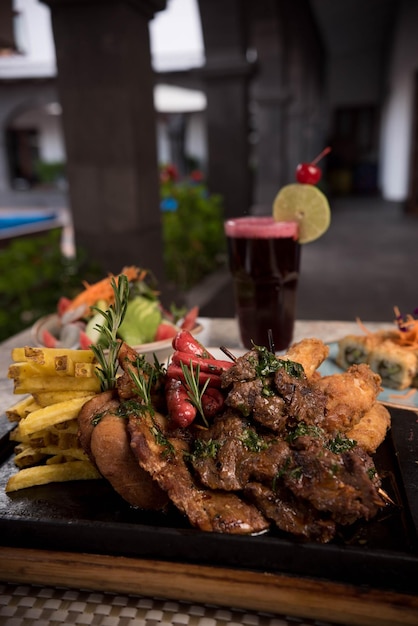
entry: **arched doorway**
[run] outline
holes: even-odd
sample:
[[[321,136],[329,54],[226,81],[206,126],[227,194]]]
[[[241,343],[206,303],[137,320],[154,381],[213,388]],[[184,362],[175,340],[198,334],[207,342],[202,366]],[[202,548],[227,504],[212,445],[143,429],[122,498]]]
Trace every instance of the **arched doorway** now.
[[[65,148],[61,123],[61,107],[57,101],[52,100],[44,102],[30,102],[20,103],[9,115],[5,125],[7,163],[11,187],[18,190],[41,186],[65,186]]]

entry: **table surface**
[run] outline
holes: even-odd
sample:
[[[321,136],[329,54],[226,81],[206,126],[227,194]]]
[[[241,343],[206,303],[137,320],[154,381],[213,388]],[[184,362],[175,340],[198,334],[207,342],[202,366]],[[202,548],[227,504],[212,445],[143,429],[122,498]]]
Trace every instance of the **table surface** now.
[[[200,597],[199,602],[189,602],[165,598],[138,595],[134,593],[112,593],[104,589],[75,588],[62,586],[38,583],[39,579],[28,580],[23,574],[21,579],[5,580],[0,586],[0,624],[11,626],[38,626],[66,624],[91,624],[95,626],[148,626],[172,624],[196,626],[233,626],[239,624],[280,626],[342,624],[377,624],[372,616],[352,616],[345,622],[340,613],[336,620],[332,612],[318,619],[318,613],[307,614],[306,610],[297,615],[297,610],[289,611],[286,601],[282,606],[279,601],[275,613],[251,611],[245,609],[217,606],[210,597],[208,603]],[[236,321],[232,319],[200,318],[204,328],[198,339],[208,348],[224,345],[232,351],[241,348]],[[315,337],[331,343],[349,333],[358,333],[359,328],[355,322],[333,321],[297,321],[295,327],[294,342],[306,337]],[[0,344],[0,413],[17,401],[12,388],[12,381],[7,378],[7,371],[10,364],[10,349],[18,346],[33,345],[29,329]],[[408,614],[399,620],[399,624],[418,624],[418,608],[414,607],[412,619]],[[366,326],[372,331],[389,325],[366,322]],[[4,551],[0,558],[6,559]],[[8,571],[3,566],[0,571]]]

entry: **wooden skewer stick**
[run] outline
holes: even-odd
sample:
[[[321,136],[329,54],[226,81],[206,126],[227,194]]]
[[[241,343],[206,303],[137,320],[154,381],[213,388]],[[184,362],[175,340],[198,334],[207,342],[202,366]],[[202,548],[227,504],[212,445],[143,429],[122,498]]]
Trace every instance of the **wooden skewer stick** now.
[[[269,329],[268,331],[268,335],[269,351],[274,354],[275,354],[275,346],[274,342],[272,329]]]
[[[388,503],[396,506],[396,504],[382,488],[379,488],[378,491],[379,494],[382,498],[384,500]]]
[[[220,346],[220,350],[225,354],[234,362],[236,362],[237,358],[224,346]]]

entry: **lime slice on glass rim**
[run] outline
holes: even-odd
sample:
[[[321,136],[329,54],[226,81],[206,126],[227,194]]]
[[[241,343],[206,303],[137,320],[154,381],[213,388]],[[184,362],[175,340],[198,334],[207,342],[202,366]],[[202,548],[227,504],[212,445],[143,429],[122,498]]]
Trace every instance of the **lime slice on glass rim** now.
[[[276,221],[296,221],[299,225],[299,236],[298,240],[300,244],[308,243],[317,239],[324,234],[330,225],[331,217],[330,207],[326,197],[315,185],[295,183],[284,186],[278,193],[273,203],[273,216]]]

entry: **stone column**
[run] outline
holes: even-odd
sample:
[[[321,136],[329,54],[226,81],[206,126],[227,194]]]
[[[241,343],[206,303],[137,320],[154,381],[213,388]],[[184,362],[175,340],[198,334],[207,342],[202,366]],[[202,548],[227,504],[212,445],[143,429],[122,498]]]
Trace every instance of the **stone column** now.
[[[159,184],[156,139],[156,118],[153,102],[154,79],[151,65],[148,22],[156,12],[165,8],[167,0],[42,0],[50,6],[58,69],[57,84],[63,111],[63,127],[66,146],[70,201],[75,230],[76,243],[88,250],[90,257],[101,263],[105,271],[118,272],[124,265],[135,264],[152,270],[161,283],[163,278],[162,231],[159,204]]]
[[[207,102],[208,180],[211,191],[222,195],[224,199],[225,215],[230,217],[244,214],[248,212],[252,201],[251,196],[252,183],[250,165],[248,87],[253,67],[246,57],[246,39],[244,13],[240,0],[199,0],[206,57],[206,63],[201,73],[205,86]]]

